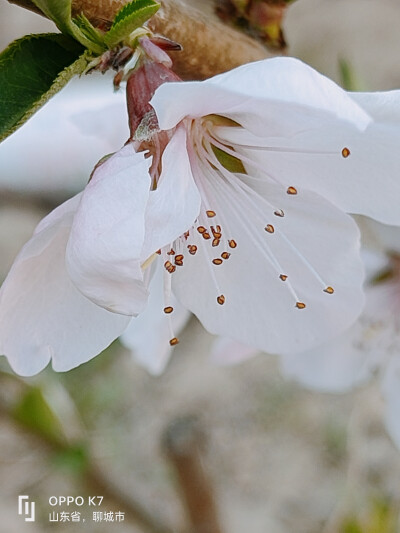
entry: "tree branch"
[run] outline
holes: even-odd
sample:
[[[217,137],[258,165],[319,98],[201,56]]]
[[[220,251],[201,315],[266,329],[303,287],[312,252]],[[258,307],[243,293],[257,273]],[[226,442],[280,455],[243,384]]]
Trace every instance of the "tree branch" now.
[[[188,0],[162,0],[162,6],[158,12],[149,22],[150,29],[180,43],[183,47],[183,51],[174,53],[172,57],[174,64],[174,70],[182,79],[204,79],[214,75],[231,69],[242,64],[262,59],[271,55],[260,43],[234,29],[223,24],[210,12],[206,14],[188,3]],[[112,21],[115,14],[128,0],[73,0],[72,7],[74,15],[82,12],[97,26],[102,26]],[[7,0],[10,2],[38,13],[38,10],[30,0]]]

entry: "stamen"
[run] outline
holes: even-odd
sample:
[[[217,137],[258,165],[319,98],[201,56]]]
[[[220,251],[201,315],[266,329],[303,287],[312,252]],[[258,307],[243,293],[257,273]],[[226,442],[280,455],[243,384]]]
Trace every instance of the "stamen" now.
[[[170,251],[167,252],[167,255],[175,255],[175,252],[171,247]]]
[[[229,259],[230,255],[231,255],[230,253],[225,251],[225,253],[224,251],[221,255],[222,258],[226,260]]]
[[[275,232],[274,226],[270,224],[269,224],[264,228],[266,232],[271,233],[271,234]]]
[[[173,274],[171,273],[175,272],[176,268],[170,261],[166,261],[164,264],[165,269],[170,273]]]
[[[217,300],[218,304],[223,305],[225,302],[225,296],[223,295],[219,295],[217,298]]]
[[[195,255],[197,251],[197,246],[195,245],[188,245],[188,249],[190,254],[193,255]]]
[[[197,231],[201,234],[205,233],[206,232],[206,228],[203,226],[199,226],[197,229]]]
[[[177,255],[176,254],[175,261],[175,265],[179,266],[183,266],[183,262],[184,256],[181,254]]]
[[[207,210],[206,213],[209,218],[212,218],[216,216],[216,215],[215,211],[211,210]]]
[[[218,238],[214,238],[212,244],[213,247],[215,247],[219,245],[220,243],[220,239]]]
[[[218,258],[216,258],[212,260],[212,263],[216,265],[221,265],[223,263],[222,259]]]
[[[324,291],[325,292],[329,294],[333,294],[334,293],[334,289],[330,286],[329,286],[325,288]]]
[[[282,273],[279,277],[282,281],[286,281],[288,276],[283,274]]]
[[[341,153],[343,157],[344,158],[345,158],[349,157],[351,153],[349,149],[346,147],[344,147],[341,152]]]
[[[173,346],[177,345],[179,343],[179,339],[176,337],[175,337],[173,338],[169,341],[169,343],[172,347]]]
[[[298,309],[302,309],[306,308],[306,304],[302,302],[296,302],[296,306]]]
[[[297,195],[297,189],[295,187],[291,186],[289,186],[287,190],[287,194],[292,195]]]
[[[202,236],[205,240],[209,240],[211,237],[210,235],[206,230],[203,234],[202,232]]]
[[[171,306],[166,306],[168,307],[164,307],[164,313],[169,314],[173,312],[173,307]]]
[[[284,217],[284,215],[285,215],[283,210],[281,209],[274,211],[274,215],[280,217]]]
[[[233,249],[237,247],[237,245],[236,241],[232,239],[233,240],[229,240],[228,245],[229,243],[229,247]]]

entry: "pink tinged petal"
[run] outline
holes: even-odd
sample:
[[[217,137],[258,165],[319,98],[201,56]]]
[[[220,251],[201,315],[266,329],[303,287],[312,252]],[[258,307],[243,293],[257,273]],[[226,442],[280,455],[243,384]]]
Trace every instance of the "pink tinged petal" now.
[[[23,248],[14,263],[0,291],[0,351],[7,357],[12,368],[19,374],[27,376],[35,374],[42,370],[52,358],[53,368],[57,371],[66,371],[87,361],[105,349],[125,328],[130,321],[127,317],[108,312],[92,303],[79,292],[70,280],[65,267],[65,250],[74,213],[79,200],[78,196],[59,207],[42,222],[31,239]]]
[[[364,274],[359,254],[359,232],[353,220],[323,199],[312,193],[304,191],[301,196],[292,196],[270,183],[261,197],[243,182],[244,176],[233,178],[230,184],[211,176],[208,184],[212,207],[220,218],[224,244],[214,248],[195,231],[188,236],[188,245],[197,245],[197,255],[185,255],[185,266],[176,270],[172,277],[173,291],[182,304],[198,316],[206,328],[212,333],[230,337],[268,352],[300,352],[334,337],[352,324],[360,313],[363,305],[362,285]],[[229,259],[212,263],[224,251],[232,252]],[[227,246],[227,239],[234,239],[238,246],[231,250]],[[217,305],[217,296],[223,294],[225,298],[224,305]],[[265,231],[269,223],[275,227],[273,232]],[[284,217],[274,215],[280,208],[284,213]],[[333,295],[326,292],[330,286],[335,289]],[[286,281],[281,280],[281,275],[287,276]]]
[[[306,129],[287,139],[258,137],[241,128],[224,128],[223,133],[227,142],[233,143],[239,152],[257,164],[264,170],[257,174],[264,179],[266,174],[286,187],[292,185],[299,189],[307,189],[318,193],[343,210],[350,213],[366,215],[386,224],[400,225],[400,211],[397,206],[400,195],[400,182],[398,175],[400,164],[400,153],[398,149],[400,141],[400,134],[396,128],[389,128],[373,122],[363,133],[342,123],[324,124],[322,121],[317,129]],[[254,174],[251,164],[246,164],[248,170]]]
[[[66,257],[68,271],[72,280],[83,294],[95,303],[112,312],[134,316],[143,310],[146,304],[148,294],[141,267],[141,253],[145,230],[145,214],[150,190],[149,161],[140,153],[135,153],[132,145],[127,145],[104,163],[98,167],[84,192],[72,226],[71,233],[68,243]]]
[[[163,280],[164,270],[160,261],[149,286],[150,294],[146,308],[137,318],[133,319],[122,335],[120,340],[131,352],[136,361],[150,373],[154,375],[160,375],[164,371],[174,348],[169,344],[170,338],[177,337],[190,319],[191,313],[181,306],[172,295],[168,305],[173,306],[173,312],[169,314],[164,313],[165,302],[163,290]]]
[[[200,195],[193,179],[186,140],[186,130],[181,126],[175,133],[165,149],[162,159],[162,172],[156,189],[150,192],[146,213],[146,230],[142,256],[144,260],[159,249],[172,243],[192,226],[199,213],[201,200]]]
[[[244,344],[226,337],[218,337],[214,342],[211,349],[210,358],[213,363],[219,366],[229,366],[239,364],[244,362],[258,354],[260,351],[246,344]]]
[[[168,129],[174,126],[185,117],[200,117],[211,114],[216,114],[230,117],[255,133],[262,135],[289,135],[317,125],[325,121],[330,123],[334,120],[352,124],[355,128],[364,129],[371,121],[369,115],[342,89],[333,82],[300,61],[292,58],[275,58],[244,65],[231,71],[202,82],[168,83],[158,88],[151,102],[156,111],[161,129]]]

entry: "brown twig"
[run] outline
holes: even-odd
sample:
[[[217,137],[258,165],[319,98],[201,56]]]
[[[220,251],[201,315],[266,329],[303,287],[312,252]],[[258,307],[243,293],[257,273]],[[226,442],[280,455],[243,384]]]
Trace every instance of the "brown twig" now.
[[[163,448],[175,470],[179,481],[183,503],[192,527],[191,533],[223,533],[219,522],[212,484],[211,480],[204,465],[204,456],[203,451],[205,443],[205,434],[195,417],[188,416],[173,421],[166,429],[163,436]]]
[[[174,53],[173,58],[175,71],[183,79],[204,79],[214,75],[231,69],[242,64],[262,59],[271,55],[260,43],[236,30],[227,26],[209,13],[207,15],[189,4],[188,0],[162,0],[162,7],[149,23],[151,30],[175,41],[180,43],[183,47],[183,51]],[[83,12],[94,24],[101,27],[112,21],[115,14],[128,0],[73,0],[72,6],[74,14]],[[33,11],[39,12],[30,0],[7,0],[10,2]]]

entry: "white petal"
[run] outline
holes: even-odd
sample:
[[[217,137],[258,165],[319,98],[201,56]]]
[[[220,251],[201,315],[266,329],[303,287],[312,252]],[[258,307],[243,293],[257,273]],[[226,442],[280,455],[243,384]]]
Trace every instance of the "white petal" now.
[[[364,275],[359,253],[359,232],[353,220],[313,193],[305,192],[300,196],[290,196],[273,184],[268,185],[263,200],[246,185],[238,185],[244,176],[229,184],[212,174],[207,185],[212,208],[221,218],[223,244],[213,248],[209,242],[202,239],[197,231],[192,231],[186,243],[198,245],[197,255],[185,255],[185,265],[172,275],[173,290],[182,304],[196,314],[209,332],[230,337],[268,352],[299,352],[333,337],[353,323],[361,311],[363,303],[362,283]],[[212,263],[212,258],[218,258],[223,251],[232,252],[231,257],[218,266]],[[238,247],[231,250],[224,239],[235,239]],[[276,231],[272,234],[263,230],[266,224],[274,225]],[[217,305],[218,294],[223,294],[227,300],[224,305]],[[284,209],[285,217],[274,216],[274,210]],[[304,310],[295,306],[297,301],[308,305]],[[329,286],[334,287],[334,295],[323,291]],[[199,220],[204,224],[220,223],[214,218],[212,222]],[[289,276],[285,282],[280,279],[281,274]]]
[[[141,257],[145,228],[145,213],[150,189],[149,162],[142,154],[134,152],[132,145],[127,145],[98,168],[84,191],[80,205],[75,216],[67,249],[67,267],[71,278],[82,293],[94,302],[110,311],[133,316],[142,311],[146,303],[148,294],[141,267]]]
[[[186,142],[186,130],[180,126],[165,149],[162,159],[162,172],[156,190],[150,192],[146,213],[146,227],[145,240],[141,255],[145,259],[159,249],[170,244],[188,230],[193,224],[198,215],[200,207],[200,196],[193,179]]]
[[[400,90],[394,90],[390,91],[370,92],[349,92],[348,95],[362,107],[368,114],[372,116],[374,120],[378,122],[399,124],[400,118]]]
[[[160,375],[165,369],[173,350],[169,343],[170,339],[175,336],[179,337],[180,332],[185,326],[191,315],[172,295],[169,302],[164,301],[163,282],[164,270],[160,260],[149,286],[150,295],[146,309],[137,317],[133,319],[128,327],[124,332],[120,339],[125,346],[132,351],[132,355],[136,361],[148,370],[151,374]],[[170,315],[165,314],[163,310],[168,304],[175,309]]]
[[[216,114],[230,117],[253,131],[263,134],[273,135],[294,133],[324,120],[337,119],[350,122],[357,128],[364,129],[370,121],[369,115],[336,84],[300,61],[292,58],[275,58],[244,65],[231,71],[202,82],[167,83],[158,88],[151,102],[156,111],[161,128],[168,129],[174,126],[185,117],[199,117],[211,114]]]
[[[387,224],[400,225],[400,211],[397,206],[400,196],[400,180],[398,176],[400,165],[400,153],[398,149],[400,142],[400,128],[388,127],[373,123],[363,133],[340,122],[328,124],[321,122],[320,127],[304,130],[287,139],[258,137],[241,128],[224,128],[223,133],[227,141],[236,146],[237,150],[262,167],[269,176],[286,187],[291,186],[301,189],[311,190],[323,196],[346,212],[366,215]],[[349,157],[342,157],[344,147],[351,151]],[[240,145],[257,146],[258,149],[240,148]],[[249,172],[254,172],[248,164]]]
[[[52,357],[54,370],[66,371],[92,358],[108,346],[125,328],[130,321],[127,317],[110,313],[92,303],[78,291],[68,277],[65,267],[65,250],[73,215],[80,197],[76,197],[53,212],[42,226],[22,249],[0,291],[0,352],[6,355],[13,369],[21,375],[33,375],[45,367]]]
[[[256,355],[260,351],[250,346],[239,342],[226,337],[219,337],[213,342],[210,358],[213,363],[219,366],[229,366],[242,363]]]

